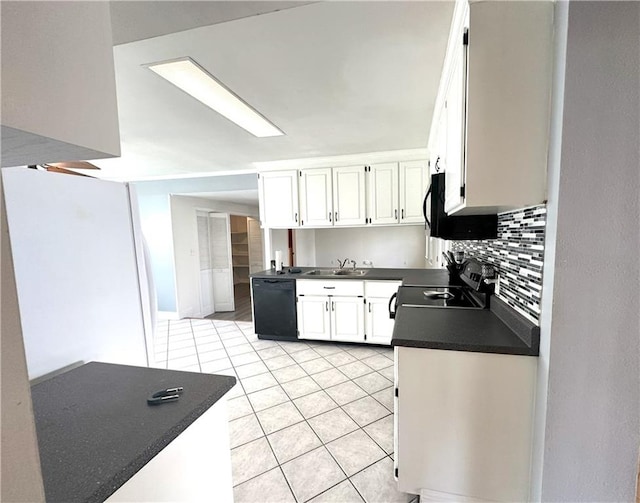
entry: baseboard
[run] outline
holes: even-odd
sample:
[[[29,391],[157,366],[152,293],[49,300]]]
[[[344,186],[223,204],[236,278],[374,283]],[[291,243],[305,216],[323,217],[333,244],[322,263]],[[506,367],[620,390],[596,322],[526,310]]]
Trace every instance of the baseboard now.
[[[420,503],[426,502],[441,503],[449,502],[464,503],[470,503],[474,502],[479,503],[493,501],[491,500],[487,500],[460,495],[427,489],[422,489],[420,492]]]

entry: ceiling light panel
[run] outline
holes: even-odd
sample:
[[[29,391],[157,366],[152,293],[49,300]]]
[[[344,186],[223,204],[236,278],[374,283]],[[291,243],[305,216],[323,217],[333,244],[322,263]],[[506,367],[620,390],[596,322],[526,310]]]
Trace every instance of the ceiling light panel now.
[[[284,135],[284,133],[218,81],[195,62],[189,58],[180,58],[182,59],[149,64],[145,66],[174,85],[257,137],[268,137]]]

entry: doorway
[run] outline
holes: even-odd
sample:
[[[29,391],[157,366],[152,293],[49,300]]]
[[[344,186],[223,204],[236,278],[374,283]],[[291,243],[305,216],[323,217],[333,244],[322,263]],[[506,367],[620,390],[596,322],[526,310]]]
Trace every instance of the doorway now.
[[[251,217],[236,215],[229,215],[229,228],[228,235],[231,252],[231,274],[228,280],[230,290],[233,296],[234,306],[233,310],[222,310],[216,308],[214,313],[205,317],[211,319],[242,321],[252,321],[251,297],[250,288],[250,274],[263,269],[263,244],[262,233],[258,221]]]
[[[235,310],[233,288],[232,252],[230,234],[230,219],[228,214],[211,212],[197,211],[196,216],[197,220],[199,265],[200,301],[200,312],[203,317],[219,312],[231,312]]]

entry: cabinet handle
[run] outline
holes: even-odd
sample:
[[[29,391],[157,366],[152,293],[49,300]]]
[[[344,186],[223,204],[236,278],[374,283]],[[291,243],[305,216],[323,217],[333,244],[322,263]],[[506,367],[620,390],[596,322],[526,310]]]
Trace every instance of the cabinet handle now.
[[[325,286],[322,288],[327,289],[335,289],[335,286]]]
[[[298,213],[296,212],[294,216],[295,221],[297,224],[298,220]]]
[[[404,219],[405,217],[405,211],[403,208],[401,211],[401,219]]]
[[[331,304],[332,311],[335,311],[335,302],[332,301]]]
[[[329,221],[331,224],[332,220],[332,212],[329,212]]]
[[[440,160],[440,156],[438,156],[436,160],[434,168],[435,168],[436,173],[440,171],[440,166],[439,164]]]
[[[329,303],[330,302],[326,301],[326,305],[325,308],[328,313],[329,310]]]
[[[369,303],[368,306],[368,311],[369,313],[373,312],[371,310],[371,303]]]
[[[334,214],[334,218],[337,223],[338,220],[338,212],[335,212]]]
[[[394,215],[395,215],[394,217],[397,221],[398,215],[398,211],[396,208],[394,211]]]

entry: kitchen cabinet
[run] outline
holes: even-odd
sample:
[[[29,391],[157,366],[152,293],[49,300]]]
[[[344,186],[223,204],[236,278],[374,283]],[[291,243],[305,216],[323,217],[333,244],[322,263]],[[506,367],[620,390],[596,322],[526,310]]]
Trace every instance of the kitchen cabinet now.
[[[390,345],[394,326],[394,320],[389,317],[389,301],[391,297],[401,285],[402,281],[365,281],[365,342],[373,344],[379,344]]]
[[[542,203],[546,198],[546,169],[552,64],[553,2],[511,2],[489,1],[469,3],[457,2],[429,140],[432,162],[446,170],[446,212],[460,215],[489,214]]]
[[[400,209],[399,220],[400,224],[419,224],[424,223],[424,217],[422,209],[422,205],[426,191],[429,185],[429,181],[428,164],[426,160],[399,162],[399,205]]]
[[[333,194],[334,226],[345,226],[364,225],[366,222],[366,203],[365,180],[365,167],[362,165],[357,166],[333,168]]]
[[[115,157],[120,155],[120,147],[111,19],[109,4],[104,2],[2,2],[2,58],[1,163],[2,167]],[[25,33],[30,33],[27,43]]]
[[[364,342],[364,282],[355,280],[298,280],[296,284],[297,296],[297,308],[299,339],[305,339],[330,340],[348,342]]]
[[[428,176],[427,161],[421,160],[405,162],[373,164],[368,167],[368,223],[375,225],[384,224],[410,224],[423,223],[422,203],[428,186]]]
[[[306,168],[298,170],[270,171],[259,173],[261,226],[273,228],[292,228],[303,227],[310,228],[375,225],[423,224],[422,204],[429,182],[427,160],[392,162],[353,166],[318,168]]]
[[[300,183],[300,204],[301,226],[329,226],[333,225],[333,177],[331,168],[319,168],[317,169],[311,169],[301,170],[299,179]]]
[[[367,167],[368,181],[368,222],[372,224],[398,224],[399,217],[398,163],[382,163],[380,164],[373,164]]]
[[[300,171],[300,226],[311,227],[365,225],[366,218],[365,166],[354,166],[352,167],[304,169]]]
[[[425,496],[431,501],[449,501],[465,499],[500,501],[527,501],[529,496],[532,425],[537,358],[528,356],[401,347],[395,347],[395,462],[398,490]]]
[[[265,172],[259,174],[260,219],[263,226],[274,228],[294,228],[299,226],[298,181],[298,170],[284,170],[280,171]]]

